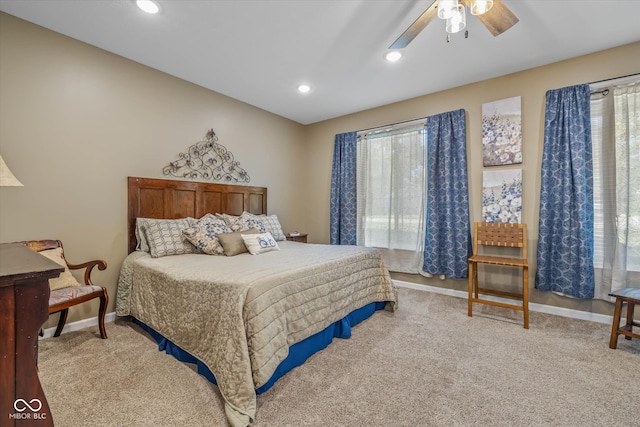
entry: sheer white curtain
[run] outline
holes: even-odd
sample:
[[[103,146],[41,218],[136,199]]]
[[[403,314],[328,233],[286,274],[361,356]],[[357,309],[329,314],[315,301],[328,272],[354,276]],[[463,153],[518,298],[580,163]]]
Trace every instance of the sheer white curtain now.
[[[357,189],[358,245],[377,247],[381,252],[388,269],[392,271],[411,273],[418,273],[422,262],[425,226],[426,188],[426,173],[425,150],[426,140],[424,123],[398,129],[367,134],[361,137],[358,142]]]
[[[640,77],[635,77],[630,83],[628,79],[622,81],[614,82],[605,87],[597,87],[599,92],[592,96],[591,107],[594,172],[594,230],[595,298],[609,300],[608,293],[626,287],[640,287]],[[608,90],[607,96],[602,94],[604,90]]]

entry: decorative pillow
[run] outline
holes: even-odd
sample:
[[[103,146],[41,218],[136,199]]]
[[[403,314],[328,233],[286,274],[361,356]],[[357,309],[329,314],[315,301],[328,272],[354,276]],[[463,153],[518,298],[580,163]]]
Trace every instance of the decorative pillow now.
[[[219,240],[217,235],[224,233],[230,233],[232,230],[226,225],[225,221],[211,214],[207,214],[195,222],[193,226],[183,230],[182,233],[191,243],[201,251],[207,254],[214,255],[224,255],[224,249]]]
[[[241,231],[245,231],[252,228],[246,224],[242,219],[242,215],[238,216],[234,216],[225,214],[217,214],[218,216],[223,218],[228,227],[234,232]]]
[[[279,222],[277,215],[268,215],[270,216],[262,215],[256,217],[261,220],[267,231],[271,233],[273,237],[276,241],[282,241],[286,240],[286,237]]]
[[[64,273],[63,271],[58,278],[49,279],[50,290],[55,290],[75,286],[81,286],[81,284],[77,281],[68,268],[62,256],[62,248],[57,248],[40,251],[39,253],[45,256],[60,265],[65,267]]]
[[[185,219],[179,219],[173,220],[165,219],[143,218],[136,218],[135,235],[137,243],[136,248],[137,252],[138,251],[150,252],[150,249],[145,230],[148,225],[154,223],[158,221],[180,221],[180,226]],[[185,218],[188,222],[189,226],[193,225],[196,219],[189,217]]]
[[[215,216],[219,218],[224,220],[227,225],[231,224],[232,223],[240,217],[238,216],[237,216],[226,214],[216,213]]]
[[[144,222],[151,220],[146,218],[136,218],[135,235],[137,243],[136,250],[139,251],[149,252],[150,249],[148,244],[144,230]]]
[[[247,248],[252,255],[262,254],[263,253],[276,250],[280,250],[279,246],[271,234],[272,233],[266,232],[267,233],[251,234],[240,234]]]
[[[262,216],[255,215],[245,211],[238,217],[233,218],[233,217],[227,219],[227,224],[232,231],[245,231],[252,228],[256,228],[262,233],[268,232],[260,217]]]
[[[146,237],[148,243],[151,256],[155,258],[165,256],[195,253],[199,253],[199,251],[181,232],[191,226],[187,218],[173,220],[165,219],[147,219],[142,221],[143,225],[142,230]]]
[[[224,254],[227,256],[233,256],[242,253],[249,252],[240,234],[258,234],[260,230],[256,229],[248,229],[250,230],[239,232],[223,233],[218,235],[219,240],[224,249]]]

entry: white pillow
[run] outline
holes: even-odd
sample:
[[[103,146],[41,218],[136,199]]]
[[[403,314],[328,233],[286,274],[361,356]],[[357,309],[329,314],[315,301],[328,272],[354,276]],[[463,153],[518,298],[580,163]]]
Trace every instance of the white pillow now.
[[[280,250],[279,246],[269,231],[265,233],[255,234],[240,234],[247,248],[252,255],[262,254],[263,253],[276,250]]]

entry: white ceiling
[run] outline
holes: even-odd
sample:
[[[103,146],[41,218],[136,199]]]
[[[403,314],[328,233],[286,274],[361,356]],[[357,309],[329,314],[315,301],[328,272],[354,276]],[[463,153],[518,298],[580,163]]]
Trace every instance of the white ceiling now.
[[[159,0],[161,13],[151,16],[139,10],[132,0],[0,0],[0,10],[26,20],[303,124],[308,124],[470,83],[479,81],[640,40],[640,0],[588,0],[503,0],[521,22],[495,39],[475,17],[467,13],[468,40],[461,34],[453,35],[447,44],[444,22],[436,18],[403,52],[403,59],[393,64],[383,60],[388,47],[430,4],[432,0]],[[302,82],[312,85],[312,91],[302,96],[295,89]]]

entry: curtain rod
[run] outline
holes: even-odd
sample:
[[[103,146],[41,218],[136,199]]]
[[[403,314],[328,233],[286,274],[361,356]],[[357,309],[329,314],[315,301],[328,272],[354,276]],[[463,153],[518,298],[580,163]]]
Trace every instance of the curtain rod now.
[[[368,128],[363,129],[355,131],[357,134],[370,131],[375,130],[382,129],[399,125],[427,119],[427,117],[422,117],[420,118],[412,119],[394,123]],[[606,82],[612,81],[629,77],[636,76],[640,76],[640,73],[632,73],[632,74],[611,78],[601,80],[587,83],[589,85]],[[591,94],[602,93],[605,97],[608,93],[608,89],[597,91],[590,92]]]
[[[640,77],[640,73],[636,73],[623,76],[607,79],[589,83],[588,84],[590,87],[590,95],[592,96],[598,94],[602,95],[602,97],[606,97],[610,93],[609,87],[617,83],[621,83],[623,84],[627,82],[632,78],[636,77]]]
[[[408,120],[403,121],[390,124],[373,127],[359,130],[356,131],[356,133],[368,132],[369,131],[391,127],[404,124],[410,123],[415,121],[415,122],[428,119],[426,118],[428,117],[421,117],[423,118],[419,118]]]
[[[633,73],[631,74],[622,76],[611,78],[601,80],[587,83],[588,84],[594,84],[601,83],[605,82],[612,81],[629,77],[636,76],[640,76],[640,73]]]

